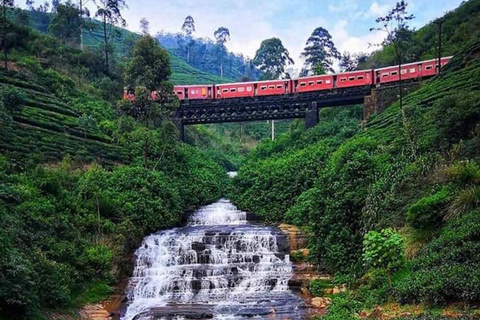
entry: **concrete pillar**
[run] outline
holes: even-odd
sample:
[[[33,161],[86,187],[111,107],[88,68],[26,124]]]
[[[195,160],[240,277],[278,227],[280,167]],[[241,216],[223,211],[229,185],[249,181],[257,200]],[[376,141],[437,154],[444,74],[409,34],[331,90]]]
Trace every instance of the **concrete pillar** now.
[[[179,132],[179,140],[183,142],[185,142],[185,134],[184,125],[182,121],[180,120],[175,120],[174,122]]]
[[[306,111],[305,120],[305,128],[308,129],[313,127],[319,123],[319,115],[318,111],[317,102],[316,101],[312,101]]]

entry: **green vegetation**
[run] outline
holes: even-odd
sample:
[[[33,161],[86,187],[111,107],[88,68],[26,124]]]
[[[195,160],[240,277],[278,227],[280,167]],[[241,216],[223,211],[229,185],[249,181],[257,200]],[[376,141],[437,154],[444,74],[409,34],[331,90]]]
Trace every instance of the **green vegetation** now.
[[[444,21],[442,28],[442,56],[448,56],[455,55],[457,52],[478,39],[480,35],[480,0],[470,0],[464,2],[456,9],[448,13],[443,17]],[[402,63],[438,58],[438,26],[433,21],[417,30],[409,31],[402,35],[403,40],[402,49],[404,50]],[[397,63],[394,45],[390,44],[373,53],[372,55],[361,58],[358,67],[360,69],[376,68],[393,65]]]
[[[285,221],[306,227],[310,232],[310,260],[317,263],[326,271],[335,272],[335,284],[346,283],[350,289],[347,293],[336,295],[327,315],[321,319],[355,319],[360,311],[373,309],[379,305],[394,302],[402,304],[424,303],[427,315],[429,308],[459,302],[467,306],[480,301],[479,228],[479,184],[480,98],[480,63],[477,57],[480,47],[478,42],[460,52],[445,69],[442,75],[426,83],[417,91],[405,97],[402,109],[398,102],[360,127],[360,118],[353,108],[324,109],[318,126],[306,132],[294,130],[275,141],[261,143],[247,158],[234,182],[230,197],[243,209],[255,212],[268,221]],[[437,317],[425,315],[422,319],[433,319]]]
[[[145,37],[135,44],[131,62],[123,73],[123,61],[117,60],[107,69],[102,53],[81,51],[77,47],[79,33],[56,33],[62,29],[57,25],[53,36],[40,34],[20,24],[9,21],[8,32],[18,40],[12,43],[7,71],[0,72],[0,317],[8,319],[39,318],[43,309],[60,309],[78,307],[85,303],[97,302],[111,292],[111,286],[131,271],[130,255],[145,235],[160,229],[173,227],[182,222],[184,212],[220,198],[227,182],[225,171],[211,156],[199,149],[178,142],[176,127],[168,119],[169,112],[179,104],[172,94],[172,85],[167,79],[170,72],[168,54],[151,38]],[[120,96],[124,76],[135,85],[165,87],[165,91],[154,100],[145,98],[150,94],[143,88],[137,88],[138,98],[135,102],[116,102]],[[55,23],[64,24],[63,19],[57,19]]]

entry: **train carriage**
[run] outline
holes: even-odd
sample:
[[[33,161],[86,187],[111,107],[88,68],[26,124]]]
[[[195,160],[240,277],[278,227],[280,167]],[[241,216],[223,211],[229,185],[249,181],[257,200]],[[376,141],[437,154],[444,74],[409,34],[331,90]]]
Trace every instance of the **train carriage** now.
[[[218,99],[234,98],[249,97],[254,97],[254,82],[241,82],[238,83],[219,84],[215,86],[215,98]]]
[[[430,60],[417,62],[404,64],[401,67],[401,73],[402,81],[404,80],[419,79],[423,77],[428,77],[436,75],[438,72],[437,67],[438,63],[438,59],[432,59]],[[375,69],[375,73],[376,83],[383,83],[398,82],[400,78],[398,72],[399,70],[398,65],[377,69]],[[441,65],[442,67],[450,61],[451,57],[445,57],[441,59]]]
[[[272,80],[268,81],[260,81],[255,83],[255,96],[282,95],[292,93],[292,89],[291,80]]]
[[[359,71],[354,71],[342,73],[336,75],[336,83],[335,88],[345,88],[349,87],[362,86],[371,85],[374,83],[373,76],[373,70],[363,70]]]
[[[214,85],[179,85],[174,87],[174,92],[177,97],[181,100],[185,100],[187,99],[191,100],[202,99],[214,99]]]
[[[333,75],[320,75],[316,76],[304,77],[292,80],[293,84],[294,91],[299,93],[306,92],[326,90],[331,90],[334,86],[334,79]]]

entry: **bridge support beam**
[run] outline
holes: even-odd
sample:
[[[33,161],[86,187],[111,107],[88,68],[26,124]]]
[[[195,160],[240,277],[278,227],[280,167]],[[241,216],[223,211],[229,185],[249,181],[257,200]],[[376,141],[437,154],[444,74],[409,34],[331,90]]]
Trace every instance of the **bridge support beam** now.
[[[305,128],[308,129],[313,127],[319,123],[319,114],[318,110],[317,103],[316,101],[312,101],[306,111],[305,116]]]
[[[184,127],[185,127],[184,123],[180,120],[174,120],[174,122],[179,132],[179,136],[178,136],[180,141],[185,142],[185,132]]]

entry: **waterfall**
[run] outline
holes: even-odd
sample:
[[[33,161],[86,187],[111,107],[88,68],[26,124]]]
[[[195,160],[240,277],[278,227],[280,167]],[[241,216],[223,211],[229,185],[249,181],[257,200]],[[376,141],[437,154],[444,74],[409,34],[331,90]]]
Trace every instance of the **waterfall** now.
[[[302,304],[301,299],[288,290],[288,281],[292,275],[292,267],[288,253],[288,242],[285,235],[275,228],[248,223],[246,213],[239,210],[227,200],[223,199],[215,203],[197,210],[192,216],[186,227],[163,231],[146,237],[136,253],[136,265],[128,286],[126,311],[122,319],[127,320],[142,320],[153,319],[172,320],[195,319],[240,319],[254,316],[258,319],[301,319],[299,308]]]

